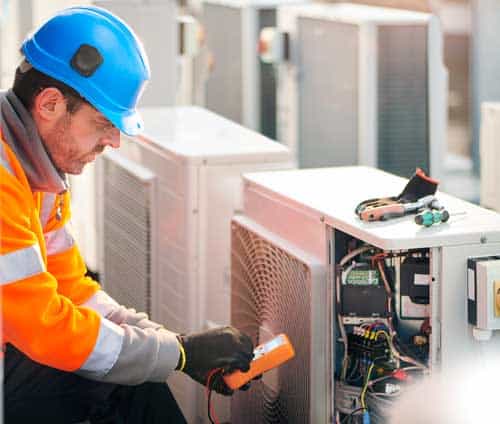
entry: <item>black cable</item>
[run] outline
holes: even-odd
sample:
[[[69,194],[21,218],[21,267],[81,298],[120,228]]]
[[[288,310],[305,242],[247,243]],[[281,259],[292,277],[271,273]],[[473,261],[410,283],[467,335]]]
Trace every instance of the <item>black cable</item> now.
[[[211,424],[215,424],[211,415],[211,398],[212,392],[211,388],[208,392],[207,401],[208,418],[209,418]]]
[[[211,400],[213,389],[212,390],[213,381],[212,379],[218,374],[222,372],[222,368],[220,368],[210,371],[207,377],[206,389],[207,399],[207,414],[211,424],[219,424],[218,418],[216,417],[215,412],[216,411],[212,411],[212,409]],[[213,412],[214,416],[212,418],[212,413]]]
[[[365,408],[360,408],[353,410],[350,414],[343,418],[340,424],[346,424],[348,420],[358,413],[365,410]]]

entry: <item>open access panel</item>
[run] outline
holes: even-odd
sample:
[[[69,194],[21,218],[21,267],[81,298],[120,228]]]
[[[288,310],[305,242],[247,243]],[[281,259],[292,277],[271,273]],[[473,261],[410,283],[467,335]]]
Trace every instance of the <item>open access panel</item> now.
[[[499,350],[500,345],[499,322],[493,300],[495,281],[500,280],[499,264],[500,246],[500,215],[440,192],[436,196],[451,214],[450,221],[427,228],[417,225],[412,215],[384,222],[361,222],[354,213],[356,205],[364,199],[397,195],[405,186],[406,180],[372,168],[360,167],[340,167],[246,174],[245,179],[243,215],[234,218],[232,224],[232,267],[231,320],[234,325],[251,335],[256,343],[262,343],[281,331],[287,334],[296,350],[296,357],[252,386],[248,394],[236,393],[232,400],[232,420],[239,423],[271,423],[363,422],[363,414],[369,414],[371,423],[386,423],[395,401],[414,382],[438,369],[450,369]],[[486,344],[477,339],[489,339]]]

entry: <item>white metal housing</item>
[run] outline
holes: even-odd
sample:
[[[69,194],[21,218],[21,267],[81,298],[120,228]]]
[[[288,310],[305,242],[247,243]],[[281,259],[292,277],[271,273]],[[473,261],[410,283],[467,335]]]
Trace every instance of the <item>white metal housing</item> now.
[[[20,60],[20,48],[23,41],[27,35],[52,15],[62,9],[74,6],[82,6],[90,4],[92,0],[11,0],[7,1],[3,1],[0,6],[0,88],[7,88],[11,86],[14,78],[14,72]]]
[[[279,31],[289,33],[289,60],[279,65],[278,86],[278,138],[294,151],[301,167],[309,167],[358,164],[377,167],[403,176],[411,176],[417,165],[438,178],[442,173],[442,164],[446,147],[447,97],[447,74],[443,64],[442,32],[437,18],[429,14],[352,4],[342,3],[279,7],[277,19]]]
[[[185,40],[187,34],[192,32],[187,29],[196,26],[196,21],[191,17],[186,16],[180,17],[178,4],[174,0],[160,1],[126,0],[95,0],[91,2],[96,6],[106,8],[127,22],[137,34],[143,43],[148,56],[152,74],[139,104],[144,107],[163,106],[173,106],[177,104],[190,104],[192,93],[192,66],[193,59],[189,53],[193,50],[194,46],[179,46],[179,32],[182,28]],[[73,221],[76,237],[87,265],[91,271],[99,273],[100,271],[96,258],[96,250],[97,246],[95,220],[96,211],[95,200],[95,178],[93,166],[87,166],[83,174],[75,177],[70,177],[73,197],[73,203],[78,205],[73,211]],[[186,47],[190,52],[183,52]]]
[[[489,340],[493,330],[500,330],[500,256],[495,256],[482,261],[478,260],[473,268],[469,267],[468,284],[468,299],[474,303],[476,322],[476,337],[480,340]]]
[[[272,65],[260,62],[257,50],[260,30],[265,27],[276,25],[276,8],[281,5],[295,3],[291,0],[203,0],[202,22],[206,32],[208,49],[212,61],[206,83],[205,106],[209,109],[247,127],[258,131],[272,139],[276,139],[276,83],[275,72]]]
[[[230,323],[230,286],[229,279],[230,241],[230,221],[235,212],[242,210],[242,172],[290,168],[292,164],[291,155],[284,146],[204,109],[196,107],[142,109],[147,133],[134,139],[123,137],[120,150],[104,156],[99,165],[99,206],[101,210],[99,216],[100,254],[104,288],[121,301],[148,306],[154,320],[177,332],[189,332]],[[189,422],[196,422],[197,417],[206,417],[206,404],[201,387],[183,375],[174,375],[169,382]],[[224,417],[225,406],[217,405],[218,416]]]
[[[22,13],[19,9],[18,2],[10,2],[2,5],[0,12],[0,87],[4,89],[10,86],[13,80],[15,71],[20,59],[19,49],[25,32],[29,30],[31,25],[27,28],[22,28],[24,22]]]
[[[498,24],[500,17],[500,3],[495,0],[472,0],[470,4],[472,15],[470,68],[471,72],[470,84],[471,102],[472,137],[472,157],[474,165],[474,171],[478,174],[480,165],[480,142],[482,103],[487,102],[500,102],[500,86],[497,79],[500,72],[500,62],[499,57],[496,53],[500,47],[500,41],[497,36]]]
[[[407,180],[367,167],[340,167],[280,172],[268,172],[244,175],[244,216],[234,221],[256,233],[252,246],[259,246],[270,242],[277,243],[293,257],[298,251],[307,253],[329,269],[326,284],[332,289],[327,297],[313,305],[321,309],[326,306],[329,312],[328,330],[321,339],[316,338],[314,349],[328,353],[336,327],[333,296],[333,278],[337,233],[341,232],[386,251],[399,251],[418,248],[430,249],[430,304],[432,329],[430,359],[431,365],[450,369],[467,359],[480,360],[483,354],[496,355],[500,346],[500,332],[496,332],[486,345],[474,340],[472,326],[468,324],[467,309],[467,258],[497,255],[500,253],[500,215],[443,193],[437,192],[438,199],[451,213],[450,221],[428,228],[416,225],[412,216],[381,222],[368,223],[359,220],[353,211],[359,202],[369,198],[390,196],[400,193]],[[332,412],[334,396],[334,377],[332,371],[335,361],[333,352],[327,359],[320,355],[314,357],[314,365],[302,382],[295,380],[295,388],[306,383],[325,396],[314,397],[306,418],[293,416],[287,422],[328,422]],[[266,418],[252,421],[252,417],[272,417],[274,412],[281,417],[294,409],[283,411],[271,403],[250,412],[257,405],[250,402],[256,395],[252,390],[261,391],[262,387],[258,385],[249,391],[247,406],[236,398],[238,423],[261,422],[285,422]],[[268,265],[262,260],[252,264],[260,270],[261,275],[272,274],[277,267]],[[280,316],[294,317],[297,312],[292,302],[288,309],[277,301]],[[294,393],[285,392],[274,394],[272,399],[285,399]],[[312,320],[310,327],[311,333],[322,326],[322,322]],[[292,328],[291,343],[301,344],[305,338],[297,338]],[[328,372],[328,382],[323,381],[314,371]],[[273,329],[277,332],[291,330],[283,324]],[[241,326],[242,320],[233,316],[233,324]],[[241,281],[234,280],[236,273],[233,277],[233,288],[241,286]],[[249,305],[260,305],[261,301],[248,300]],[[266,309],[264,318],[276,315]],[[267,299],[264,290],[260,299]]]
[[[177,64],[178,54],[178,24],[177,20],[179,13],[177,4],[175,0],[155,1],[133,0],[93,0],[94,5],[105,8],[123,19],[137,34],[142,42],[147,53],[151,70],[151,78],[146,87],[140,101],[140,105],[144,107],[163,106],[172,106],[176,104],[176,95],[179,77]]]
[[[151,71],[151,78],[139,103],[143,107],[160,107],[193,104],[196,97],[198,88],[194,86],[194,63],[200,47],[199,32],[199,23],[193,16],[184,14],[180,4],[174,0],[93,0],[93,4],[107,9],[116,14],[130,25],[140,38],[148,55]]]
[[[96,273],[99,271],[99,267],[97,255],[97,235],[96,188],[95,163],[86,165],[81,175],[73,175],[69,177],[70,185],[72,211],[71,222],[74,236],[86,265],[91,272]]]
[[[500,169],[498,162],[500,155],[500,145],[499,141],[500,131],[500,103],[484,103],[482,107],[481,129],[480,148],[480,202],[482,206],[500,211]]]

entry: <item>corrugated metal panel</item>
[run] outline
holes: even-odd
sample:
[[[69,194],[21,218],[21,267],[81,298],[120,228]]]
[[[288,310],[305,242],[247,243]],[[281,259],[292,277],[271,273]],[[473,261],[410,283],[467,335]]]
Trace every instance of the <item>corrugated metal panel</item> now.
[[[151,211],[156,206],[152,204],[153,198],[153,185],[151,181],[141,179],[107,156],[103,157],[104,175],[103,200],[104,204],[103,223],[103,248],[104,270],[103,282],[106,289],[112,297],[125,306],[133,307],[140,311],[151,313],[151,256],[152,252],[151,239],[151,228],[152,224]]]
[[[196,265],[188,251],[188,237],[189,231],[194,231],[195,225],[189,218],[187,199],[191,190],[186,179],[186,170],[183,164],[175,156],[161,154],[158,150],[124,136],[120,152],[129,159],[136,160],[155,175],[157,180],[156,198],[157,206],[157,230],[154,234],[157,252],[162,252],[156,256],[156,276],[152,284],[152,291],[154,304],[151,313],[153,319],[173,331],[183,332],[195,330],[195,323],[193,317],[196,313],[197,304],[192,295],[194,288],[188,274],[189,269],[193,269]],[[134,151],[140,146],[139,152]]]
[[[256,345],[265,342],[283,331],[288,335],[294,344],[296,355],[292,361],[265,374],[261,380],[253,382],[249,391],[243,394],[236,392],[231,401],[231,421],[240,424],[270,424],[287,423],[306,424],[310,422],[311,407],[315,400],[310,398],[311,324],[311,306],[312,276],[308,265],[258,235],[233,222],[232,226],[231,303],[231,323],[251,337]]]
[[[203,20],[206,31],[208,48],[214,59],[214,68],[207,81],[206,88],[206,107],[215,112],[238,123],[242,123],[243,115],[242,108],[243,104],[242,79],[242,36],[241,9],[210,3],[204,3]]]
[[[399,175],[409,177],[414,173],[416,167],[420,167],[429,172],[430,165],[429,156],[428,110],[427,39],[427,27],[415,25],[392,26],[380,26],[378,32],[378,167],[386,171]]]
[[[273,64],[265,63],[259,60],[260,76],[260,119],[261,125],[260,132],[270,138],[276,140],[276,110],[277,106],[276,93],[276,69]],[[276,27],[276,9],[261,9],[259,12],[259,31],[265,27]]]
[[[358,27],[350,24],[300,17],[298,18],[299,71],[299,166],[304,167],[317,167],[337,165],[351,165],[357,163],[358,132]],[[331,52],[342,52],[341,56]]]

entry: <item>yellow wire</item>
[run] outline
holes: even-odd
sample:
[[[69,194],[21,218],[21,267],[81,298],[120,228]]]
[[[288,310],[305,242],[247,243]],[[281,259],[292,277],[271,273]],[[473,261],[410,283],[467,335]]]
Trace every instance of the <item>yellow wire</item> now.
[[[364,410],[366,410],[365,397],[372,370],[373,370],[374,364],[373,362],[372,362],[368,370],[368,371],[363,389],[362,390],[360,398],[361,398],[361,405]]]
[[[389,342],[390,338],[391,339],[390,335],[384,330],[378,330],[376,333],[376,337],[377,339],[380,334],[384,334]]]
[[[178,371],[183,371],[185,367],[186,363],[186,354],[183,346],[182,343],[178,342],[179,349],[181,358],[181,363],[179,367]]]

